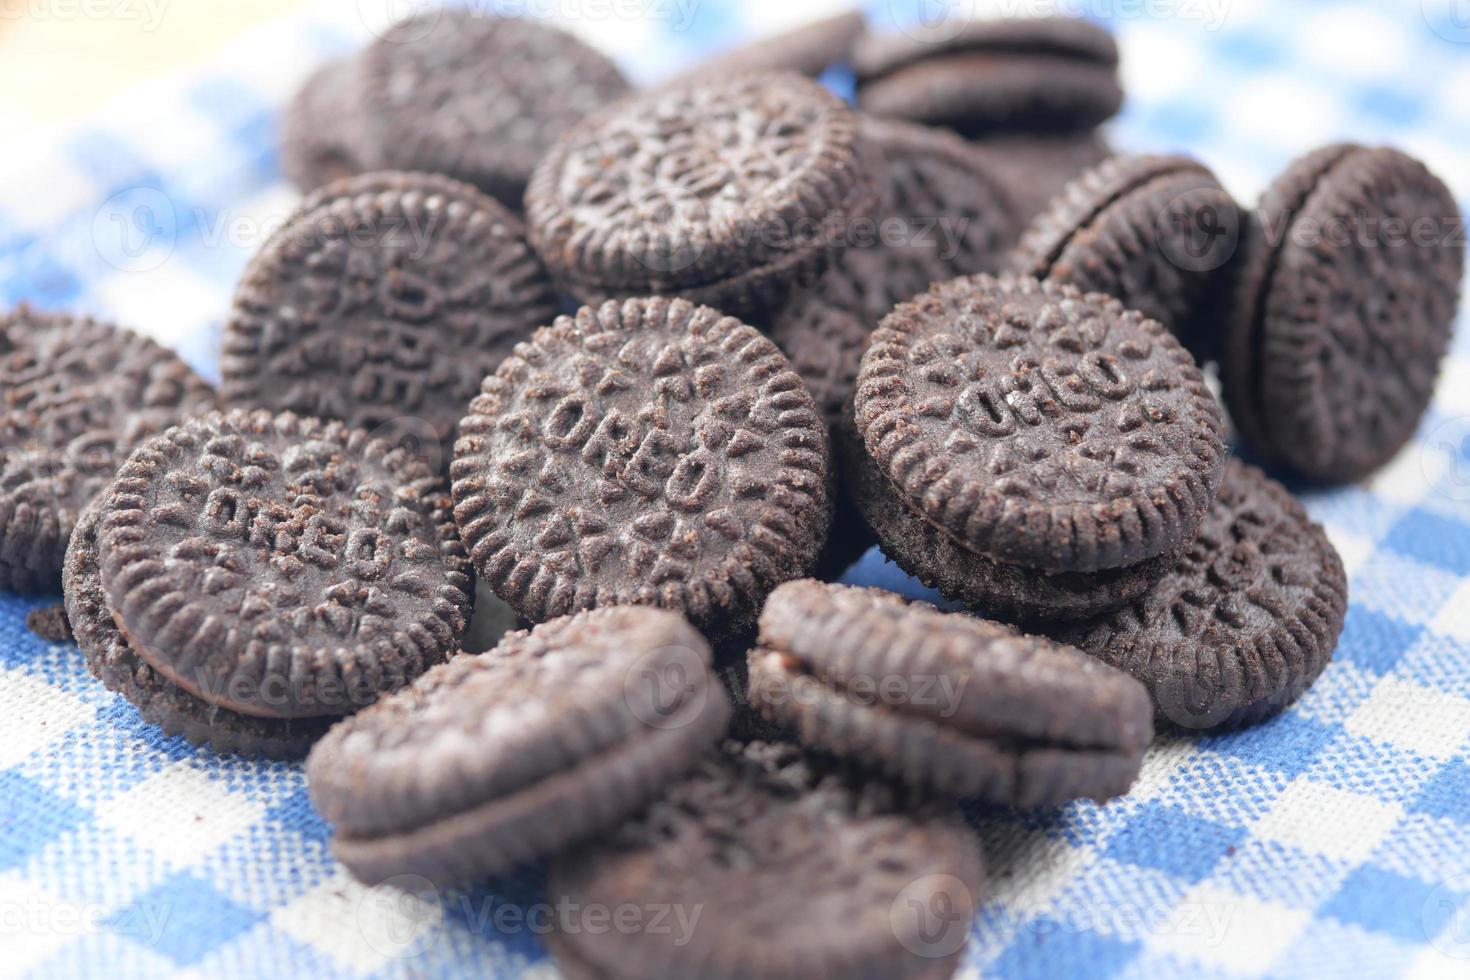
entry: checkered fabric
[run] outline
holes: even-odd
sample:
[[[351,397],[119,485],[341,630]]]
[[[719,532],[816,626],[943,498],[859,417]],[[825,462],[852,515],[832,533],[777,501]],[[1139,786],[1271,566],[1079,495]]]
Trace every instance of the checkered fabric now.
[[[1025,818],[997,811],[971,814],[990,858],[991,880],[968,953],[968,976],[1470,976],[1470,332],[1461,330],[1437,403],[1415,444],[1369,484],[1306,498],[1342,553],[1351,577],[1352,605],[1337,658],[1303,701],[1273,722],[1237,734],[1160,740],[1129,798]],[[329,832],[310,807],[299,766],[218,758],[160,734],[90,677],[75,646],[48,644],[24,630],[24,613],[41,603],[0,596],[0,973],[42,976],[554,976],[527,908],[542,900],[534,875],[434,898],[356,886],[328,854]],[[210,71],[123,93],[88,124],[7,141],[0,163],[0,300],[98,312],[160,338],[212,377],[218,333],[234,277],[295,198],[278,176],[276,113],[314,62],[356,46],[404,4],[328,1],[307,15],[267,25],[212,58]],[[1189,149],[1210,163],[1245,201],[1295,154],[1337,137],[1395,143],[1422,157],[1470,198],[1470,7],[1455,0],[1278,3],[1260,0],[1073,0],[1062,8],[1113,20],[1124,49],[1130,104],[1111,132],[1123,149]],[[491,6],[563,16],[641,79],[655,78],[723,41],[781,26],[834,5],[773,0],[523,0]],[[849,579],[919,593],[874,552]],[[869,6],[880,24],[896,13],[882,0]],[[1015,13],[1035,10],[1027,0],[1000,2]]]

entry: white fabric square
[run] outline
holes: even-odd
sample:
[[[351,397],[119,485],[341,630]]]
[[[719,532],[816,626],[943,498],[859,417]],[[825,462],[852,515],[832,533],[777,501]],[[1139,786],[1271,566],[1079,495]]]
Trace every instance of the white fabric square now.
[[[1289,785],[1262,819],[1254,825],[1253,836],[1348,862],[1360,862],[1366,859],[1403,816],[1402,806],[1330,786],[1307,778],[1298,778]]]
[[[442,908],[435,902],[425,900],[415,893],[395,888],[391,882],[370,888],[343,874],[325,881],[271,915],[274,926],[358,972],[369,973],[407,951],[442,922]]]
[[[0,671],[0,716],[6,719],[6,738],[0,738],[0,769],[13,767],[32,754],[61,739],[72,729],[96,718],[96,709],[74,695],[48,684],[36,677],[16,671]]]
[[[1258,974],[1265,970],[1308,924],[1312,915],[1307,911],[1246,897],[1207,886],[1201,886],[1188,893],[1148,939],[1146,944],[1153,950],[1237,973]]]
[[[1365,702],[1345,720],[1344,727],[1353,735],[1385,742],[1429,756],[1442,757],[1456,753],[1470,738],[1470,699],[1424,687],[1395,677],[1384,677]]]
[[[264,808],[250,799],[231,792],[223,782],[213,779],[193,762],[185,760],[164,769],[116,797],[100,804],[96,810],[97,821],[148,847],[174,868],[195,865],[209,852],[258,823],[264,815]]]

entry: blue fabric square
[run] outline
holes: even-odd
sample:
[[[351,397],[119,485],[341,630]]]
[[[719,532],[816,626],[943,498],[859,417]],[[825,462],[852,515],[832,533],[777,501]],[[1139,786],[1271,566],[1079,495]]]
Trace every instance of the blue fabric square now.
[[[1423,509],[1415,509],[1406,514],[1390,531],[1384,542],[1384,546],[1420,561],[1447,569],[1459,575],[1470,574],[1470,523],[1451,519]]]
[[[1366,608],[1358,608],[1348,618],[1335,656],[1349,661],[1377,675],[1386,674],[1418,640],[1425,630],[1422,624],[1409,623]]]
[[[1433,817],[1450,819],[1470,826],[1470,764],[1463,758],[1455,758],[1447,763],[1426,784],[1418,797],[1409,808],[1411,812],[1423,813]]]
[[[1218,735],[1202,736],[1197,743],[1202,750],[1222,752],[1236,757],[1247,763],[1268,768],[1288,776],[1294,776],[1306,771],[1317,757],[1340,733],[1339,729],[1293,711],[1285,713],[1261,725]]]
[[[35,781],[12,770],[0,772],[0,872],[24,864],[50,843],[78,826],[90,816],[87,812]]]
[[[1246,835],[1245,828],[1233,827],[1194,815],[1174,807],[1150,803],[1144,805],[1123,827],[1113,834],[1103,852],[1105,856],[1123,863],[1158,869],[1190,883],[1201,881]]]
[[[113,931],[126,934],[146,933],[155,948],[182,966],[191,966],[212,950],[230,941],[263,919],[262,914],[240,906],[223,895],[208,882],[186,873],[167,879],[144,895],[115,912],[107,921]]]
[[[1408,942],[1422,943],[1438,931],[1426,933],[1425,915],[1435,915],[1429,900],[1435,887],[1422,881],[1368,865],[1355,870],[1346,880],[1340,889],[1321,909],[1321,914],[1374,931],[1386,933]]]
[[[1100,979],[1114,976],[1136,956],[1141,946],[1138,942],[1121,940],[1089,930],[1078,930],[1075,926],[1050,918],[1035,920],[1019,932],[993,964],[983,972],[987,976],[1002,976],[1025,980],[1051,980],[1055,977],[1077,975],[1085,968],[1087,977]]]

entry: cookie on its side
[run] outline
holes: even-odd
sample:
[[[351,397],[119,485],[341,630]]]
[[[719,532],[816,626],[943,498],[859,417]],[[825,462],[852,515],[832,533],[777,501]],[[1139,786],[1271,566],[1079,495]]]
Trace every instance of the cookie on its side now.
[[[489,654],[462,655],[337,727],[312,750],[306,772],[313,803],[336,830],[332,851],[361,881],[376,882],[402,874],[421,874],[440,884],[477,880],[554,853],[618,824],[705,753],[724,735],[731,711],[723,689],[710,672],[710,650],[704,639],[677,614],[643,607],[611,607],[582,613],[509,635]]]
[[[1096,130],[1056,133],[997,133],[973,139],[970,144],[1007,187],[1023,222],[1028,223],[1048,207],[1067,185],[1086,171],[1103,163],[1114,151],[1105,138]]]
[[[729,743],[721,754],[704,761],[642,816],[596,846],[553,863],[548,884],[549,899],[566,917],[557,921],[547,941],[557,966],[568,978],[608,980],[755,980],[759,978],[872,977],[937,980],[951,976],[960,963],[983,886],[983,860],[974,836],[954,808],[933,803],[915,807],[882,783],[853,784],[823,772],[790,745]],[[673,928],[587,929],[580,909],[676,909],[686,914]]]
[[[1267,718],[1297,700],[1324,670],[1336,647],[1347,610],[1347,583],[1341,560],[1325,534],[1286,489],[1254,467],[1232,460],[1227,466],[1217,496],[1195,540],[1150,592],[1114,613],[1055,631],[1055,635],[1144,682],[1151,692],[1159,720],[1187,729],[1215,729],[1247,724]]]
[[[1262,196],[1258,220],[1247,223],[1239,281],[1221,363],[1227,405],[1242,434],[1259,453],[1309,479],[1333,483],[1358,480],[1386,464],[1411,438],[1427,408],[1454,328],[1464,267],[1463,220],[1452,192],[1422,164],[1397,150],[1344,144],[1322,148],[1293,162]]]
[[[1072,648],[964,614],[946,614],[925,603],[909,603],[891,592],[806,581],[790,583],[774,592],[761,616],[759,640],[749,655],[750,697],[768,719],[792,729],[799,740],[923,789],[1029,809],[1053,806],[1078,797],[1104,800],[1126,792],[1135,779],[1153,732],[1148,694],[1140,683]]]

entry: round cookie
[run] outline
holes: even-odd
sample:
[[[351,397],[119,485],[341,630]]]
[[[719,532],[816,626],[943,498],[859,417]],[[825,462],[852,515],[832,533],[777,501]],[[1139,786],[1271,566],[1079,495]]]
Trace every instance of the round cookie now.
[[[365,122],[362,112],[357,59],[343,59],[326,64],[309,76],[285,110],[281,128],[281,166],[287,177],[301,191],[311,191],[329,183],[375,168],[362,132]]]
[[[983,883],[983,861],[974,835],[952,808],[934,804],[905,810],[900,796],[881,784],[855,785],[819,770],[788,745],[731,743],[674,786],[640,818],[597,847],[556,860],[551,868],[547,894],[563,915],[547,938],[555,963],[569,979],[642,980],[832,977],[943,978],[952,976],[961,959]],[[682,929],[583,929],[576,909],[701,909]]]
[[[1000,564],[963,548],[906,507],[855,437],[836,440],[845,489],[886,555],[903,570],[951,600],[983,614],[1009,622],[1041,625],[1086,619],[1121,606],[1141,596],[1173,564],[1174,555],[1157,558],[1129,567],[1092,573],[1047,573],[1015,565]]]
[[[1213,290],[1239,242],[1239,208],[1207,167],[1187,156],[1116,156],[1077,179],[1035,220],[1022,239],[1012,262],[1016,273],[1071,284],[1085,292],[1102,292],[1172,329],[1190,351],[1201,352],[1215,320]]]
[[[800,379],[774,344],[740,321],[678,299],[652,298],[586,307],[540,331],[487,379],[464,420],[451,471],[456,519],[475,566],[498,595],[533,623],[586,608],[616,604],[653,604],[677,610],[717,639],[751,625],[770,588],[811,571],[830,521],[826,427]]]
[[[1197,536],[1159,583],[1140,599],[1110,615],[1058,631],[1057,636],[1144,682],[1150,688],[1159,719],[1187,729],[1220,728],[1258,722],[1295,701],[1319,676],[1334,652],[1347,610],[1347,584],[1341,560],[1325,534],[1287,490],[1254,467],[1233,460],[1227,465],[1217,498]]]
[[[1225,456],[1222,415],[1193,360],[1163,326],[1101,294],[1084,295],[1073,287],[1021,277],[980,276],[943,283],[897,309],[880,325],[862,361],[855,400],[857,426],[880,471],[909,506],[965,548],[999,561],[1051,572],[1089,572],[1124,567],[1173,551],[1192,537],[1214,493]]]
[[[803,24],[795,28],[714,55],[660,84],[660,88],[672,88],[696,83],[713,78],[743,73],[789,71],[812,77],[820,76],[827,68],[849,59],[855,42],[864,32],[866,23],[861,11],[848,11]]]
[[[1084,20],[1069,18],[976,20],[962,25],[946,22],[909,28],[902,33],[868,36],[858,43],[853,61],[859,79],[858,104],[863,111],[953,128],[968,136],[1000,131],[1072,131],[1092,128],[1115,114],[1122,105],[1117,46],[1107,31]]]
[[[115,622],[100,580],[98,542],[100,499],[89,506],[79,519],[68,548],[63,576],[67,618],[91,673],[109,689],[132,703],[147,723],[158,726],[166,733],[223,754],[259,755],[274,758],[298,758],[337,720],[331,717],[296,719],[262,718],[236,712],[199,698],[167,680],[135,651]]]
[[[425,174],[375,173],[332,184],[313,194],[252,260],[238,286],[223,340],[222,397],[232,407],[284,410],[343,421],[385,437],[415,439],[442,466],[458,421],[480,383],[519,342],[556,315],[556,301],[543,270],[524,239],[521,223],[494,201],[462,182]]]
[[[1411,438],[1429,404],[1452,333],[1464,266],[1464,247],[1454,232],[1463,226],[1459,208],[1449,189],[1419,162],[1394,149],[1343,145],[1329,146],[1296,160],[1266,191],[1257,210],[1260,217],[1247,225],[1242,266],[1221,365],[1226,401],[1241,432],[1258,452],[1307,478],[1327,482],[1356,481],[1386,464]]]
[[[472,585],[462,547],[455,534],[447,495],[437,490],[435,475],[405,452],[343,425],[270,412],[232,412],[195,418],[145,443],[126,461],[102,502],[98,545],[101,584],[117,624],[133,651],[165,679],[206,702],[260,718],[299,719],[345,715],[400,687],[456,651],[472,606]]]
[[[305,768],[314,805],[337,830],[332,850],[356,877],[371,883],[406,874],[424,875],[442,885],[499,874],[616,826],[723,738],[731,710],[722,688],[710,672],[710,650],[703,638],[676,613],[643,607],[611,607],[576,614],[507,636],[491,653],[462,655],[337,727],[313,751]]]
[[[608,297],[675,294],[738,315],[775,306],[794,287],[814,283],[852,222],[870,215],[875,201],[875,185],[855,112],[818,83],[784,72],[721,78],[676,89],[657,89],[629,99],[572,127],[538,166],[527,193],[527,220],[531,241],[556,280],[571,294],[591,303]]]
[[[43,313],[23,306],[0,318],[0,509],[0,589],[27,594],[58,591],[66,547],[79,514],[109,482],[118,466],[140,441],[192,415],[215,408],[215,392],[172,352],[134,333],[88,318],[57,313]]]
[[[476,11],[433,8],[397,24],[359,55],[367,134],[385,169],[442,173],[475,185],[517,211],[533,168],[570,125],[628,93],[632,88],[611,60],[566,31],[532,19],[495,17]]]
[[[1125,793],[1134,781],[1153,733],[1148,693],[1140,683],[1073,648],[965,614],[946,614],[925,603],[909,603],[893,593],[805,580],[786,584],[772,594],[761,616],[759,640],[749,655],[750,698],[769,720],[793,730],[800,741],[924,789],[1026,809],[1051,807],[1079,797],[1101,801]]]
[[[1113,155],[1113,151],[1106,139],[1093,129],[1069,133],[997,133],[971,140],[971,145],[1006,186],[1023,222],[1028,223],[1049,206],[1053,198],[1060,194],[1071,181]]]

